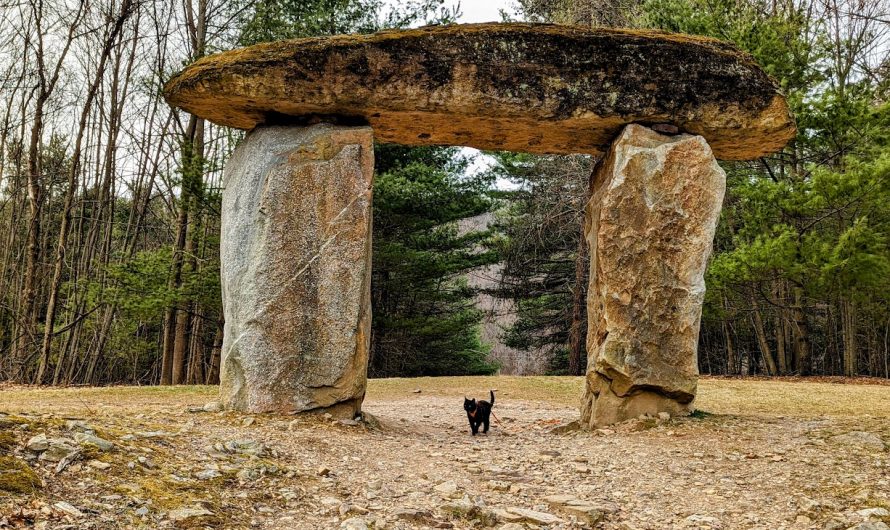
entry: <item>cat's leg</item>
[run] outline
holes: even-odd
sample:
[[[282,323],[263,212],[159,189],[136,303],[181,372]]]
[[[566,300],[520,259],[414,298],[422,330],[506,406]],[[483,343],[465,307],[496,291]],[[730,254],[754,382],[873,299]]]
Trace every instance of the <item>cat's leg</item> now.
[[[483,432],[485,434],[487,434],[489,430],[490,419],[487,416],[484,421],[484,425]]]

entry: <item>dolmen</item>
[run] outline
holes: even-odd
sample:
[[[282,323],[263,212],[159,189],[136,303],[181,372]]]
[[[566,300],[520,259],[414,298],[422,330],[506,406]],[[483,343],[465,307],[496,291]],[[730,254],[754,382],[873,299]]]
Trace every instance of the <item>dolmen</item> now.
[[[221,253],[225,322],[220,391],[226,408],[254,412],[327,411],[342,418],[358,415],[365,395],[370,344],[371,219],[375,141],[413,146],[451,145],[542,154],[589,154],[600,158],[592,176],[584,230],[591,253],[588,299],[587,374],[581,408],[583,425],[594,428],[647,414],[689,412],[697,391],[697,349],[706,269],[725,192],[725,174],[716,160],[754,160],[782,149],[797,132],[786,101],[775,82],[745,52],[715,39],[653,31],[579,28],[569,26],[511,23],[436,26],[371,34],[301,39],[262,44],[202,58],[171,79],[164,89],[168,103],[214,123],[249,131],[229,160],[224,175]]]

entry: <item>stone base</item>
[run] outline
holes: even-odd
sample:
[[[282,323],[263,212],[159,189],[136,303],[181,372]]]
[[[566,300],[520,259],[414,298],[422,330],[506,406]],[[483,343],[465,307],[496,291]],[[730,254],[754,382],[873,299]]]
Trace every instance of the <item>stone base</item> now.
[[[364,397],[363,395],[362,397],[337,403],[331,406],[317,409],[314,409],[312,412],[327,414],[331,414],[334,419],[353,419],[359,417],[362,413],[361,409]]]
[[[221,400],[226,408],[250,412],[275,412],[286,413],[327,410],[339,417],[356,417],[364,400],[370,339],[371,207],[373,168],[373,136],[370,128],[321,124],[308,127],[262,127],[252,131],[238,147],[227,166],[224,181],[221,240],[221,271],[225,325],[221,370]]]
[[[582,410],[582,424],[591,428],[659,412],[685,414],[696,395],[698,375],[697,352],[701,311],[705,293],[704,276],[724,195],[725,175],[702,137],[687,135],[666,136],[639,125],[625,127],[593,174],[591,198],[586,209],[585,230],[591,258],[590,280],[588,292],[587,381]]]
[[[617,423],[645,415],[655,416],[663,412],[675,416],[686,416],[692,411],[692,403],[681,403],[674,399],[655,392],[644,390],[639,390],[634,394],[626,396],[618,396],[613,392],[608,380],[599,374],[588,374],[587,386],[582,407],[582,417],[585,423],[584,427],[591,429],[601,426]]]

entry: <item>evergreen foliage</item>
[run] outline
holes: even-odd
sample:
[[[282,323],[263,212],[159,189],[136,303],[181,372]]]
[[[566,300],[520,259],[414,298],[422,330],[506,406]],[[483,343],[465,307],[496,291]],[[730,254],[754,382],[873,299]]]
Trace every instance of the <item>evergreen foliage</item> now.
[[[272,40],[452,22],[457,13],[442,0],[378,0],[237,0],[230,2],[14,2],[0,12],[4,26],[19,28],[0,43],[0,76],[3,80],[0,132],[0,379],[58,384],[216,382],[223,329],[218,255],[221,170],[240,134],[169,110],[159,90],[174,70],[210,52]],[[787,95],[800,132],[783,152],[750,163],[725,163],[729,185],[710,266],[699,353],[701,370],[709,373],[804,374],[890,376],[890,38],[885,1],[663,0],[516,0],[522,20],[645,27],[711,36],[736,43],[776,78]],[[497,154],[498,167],[488,176],[465,177],[466,162],[455,149],[378,146],[374,212],[373,312],[371,374],[381,376],[492,373],[479,332],[481,317],[466,277],[473,268],[499,261],[504,272],[498,295],[515,301],[517,321],[505,335],[508,345],[550,357],[552,373],[583,373],[587,258],[581,235],[582,212],[587,198],[591,158]],[[494,233],[466,229],[466,217],[497,211]],[[495,176],[514,181],[515,191],[491,192]]]
[[[470,375],[494,373],[496,367],[486,361],[489,347],[480,341],[480,326],[483,315],[475,306],[475,290],[469,287],[465,275],[472,269],[494,262],[497,256],[481,247],[488,236],[486,232],[459,230],[458,221],[487,212],[491,205],[486,193],[492,182],[484,176],[464,177],[467,163],[454,148],[408,148],[396,146],[378,146],[376,158],[377,174],[375,178],[372,302],[373,311],[370,373],[375,376]]]
[[[709,36],[736,43],[777,79],[787,96],[799,128],[798,137],[781,153],[750,163],[725,163],[728,180],[727,196],[706,281],[708,286],[700,346],[701,369],[706,372],[725,373],[888,375],[888,244],[888,147],[887,62],[874,62],[887,42],[887,29],[878,18],[877,5],[841,1],[842,6],[823,10],[813,3],[721,0],[644,0],[618,4],[596,0],[522,0],[519,7],[524,17],[598,25],[619,21],[626,25]],[[569,264],[578,256],[576,232],[583,205],[586,173],[560,179],[564,163],[541,157],[507,157],[501,157],[501,172],[524,183],[524,191],[512,195],[513,204],[503,226],[506,263],[502,293],[517,302],[520,317],[507,335],[512,345],[531,350],[549,346],[558,370],[568,346],[570,293],[580,290]],[[559,220],[557,200],[540,192],[543,182],[576,182],[576,200]]]
[[[641,17],[646,26],[712,36],[733,42],[749,52],[786,90],[800,131],[796,140],[781,153],[751,164],[725,164],[728,174],[727,198],[713,259],[707,275],[708,292],[703,340],[706,364],[728,362],[717,370],[775,373],[886,374],[886,345],[876,336],[874,326],[886,326],[890,257],[888,147],[888,106],[880,100],[881,79],[868,73],[865,43],[875,38],[876,28],[857,34],[838,34],[831,25],[840,20],[815,20],[811,13],[794,4],[699,0],[646,0]],[[748,327],[747,320],[753,320],[753,335],[768,334],[747,357],[723,355],[708,339],[723,334],[724,351],[732,350],[731,341],[743,344],[751,338],[731,332]],[[765,315],[766,326],[758,331],[757,319],[746,316],[751,312]],[[879,349],[884,349],[884,364],[877,363]]]
[[[580,266],[586,279],[587,256],[578,257],[584,203],[586,202],[590,161],[588,157],[547,157],[501,152],[497,157],[496,175],[511,181],[520,188],[505,195],[509,206],[501,210],[497,227],[500,236],[493,242],[503,259],[504,266],[498,295],[513,300],[517,314],[516,322],[506,330],[504,338],[507,345],[520,350],[544,353],[550,360],[550,372],[560,374],[569,373],[570,335],[577,288],[586,293],[585,285],[576,283],[576,268]],[[580,322],[581,326],[586,329],[586,322]],[[578,365],[585,365],[582,357]]]

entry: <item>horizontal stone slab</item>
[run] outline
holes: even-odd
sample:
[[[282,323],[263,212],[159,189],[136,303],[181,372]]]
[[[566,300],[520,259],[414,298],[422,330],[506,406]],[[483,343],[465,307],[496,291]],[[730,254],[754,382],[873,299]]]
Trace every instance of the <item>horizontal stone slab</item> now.
[[[781,149],[796,133],[786,101],[773,80],[746,54],[731,45],[713,39],[653,31],[598,29],[538,24],[477,24],[440,26],[363,35],[301,39],[262,44],[203,58],[176,75],[164,88],[169,103],[218,124],[249,130],[260,124],[307,124],[320,121],[372,125],[377,141],[413,145],[455,145],[546,154],[588,153],[600,154],[627,123],[676,125],[681,131],[704,136],[719,159],[753,159]]]

